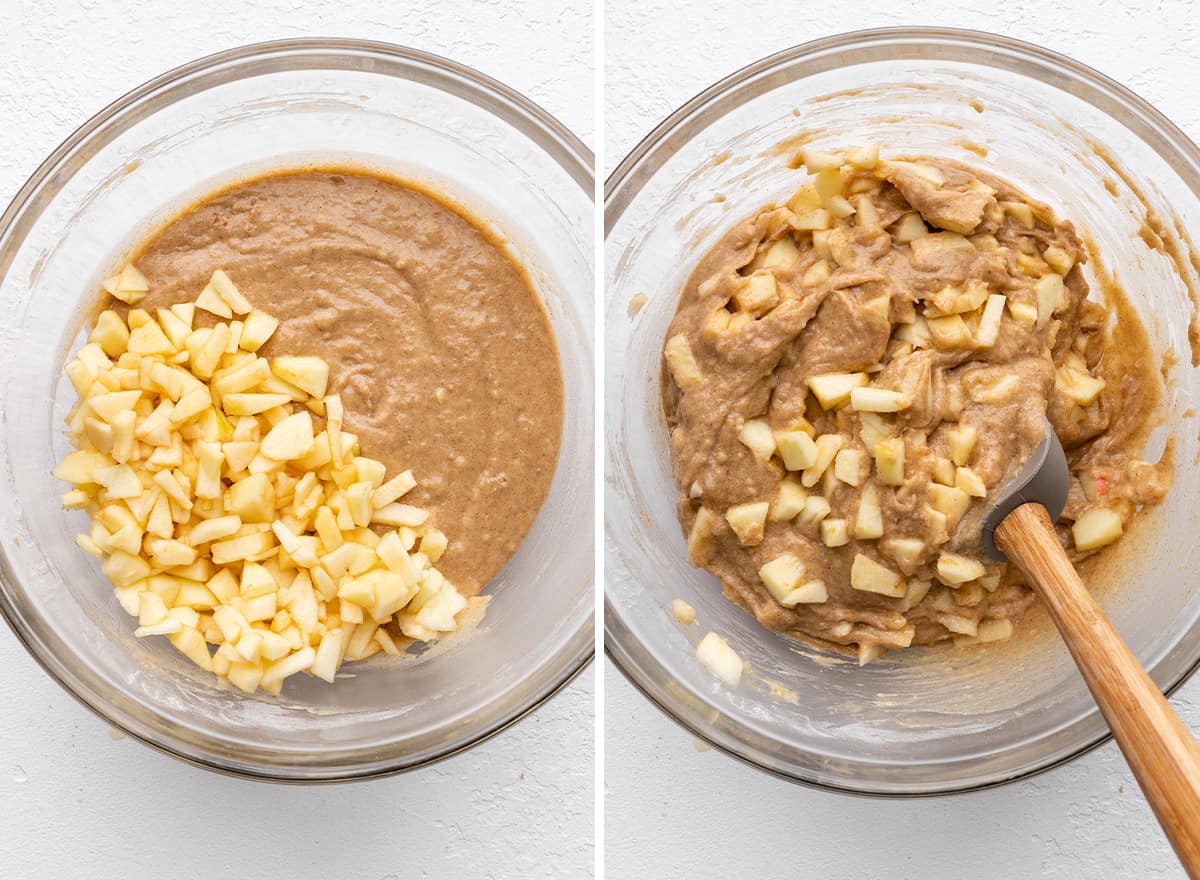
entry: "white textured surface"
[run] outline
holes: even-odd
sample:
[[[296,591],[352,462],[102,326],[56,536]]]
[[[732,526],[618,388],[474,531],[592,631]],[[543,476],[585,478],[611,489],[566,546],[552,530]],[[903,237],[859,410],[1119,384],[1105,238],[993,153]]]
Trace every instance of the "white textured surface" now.
[[[606,875],[671,880],[735,877],[773,877],[1038,878],[1097,880],[1183,877],[1117,748],[1111,744],[1067,766],[1021,783],[980,794],[909,802],[868,800],[817,792],[770,778],[714,751],[697,752],[691,737],[659,713],[606,661]],[[1101,0],[983,2],[979,0],[871,0],[814,6],[755,0],[723,5],[694,3],[686,15],[666,0],[610,3],[606,15],[605,162],[609,171],[664,116],[712,82],[767,54],[823,35],[865,27],[927,24],[988,30],[1038,43],[1072,56],[1127,84],[1200,140],[1200,107],[1193,94],[1200,77],[1200,21],[1190,0],[1135,4]],[[1194,679],[1174,701],[1186,721],[1200,730],[1200,679]]]
[[[39,877],[125,880],[135,877],[330,877],[338,880],[590,878],[593,864],[592,669],[538,712],[483,746],[426,770],[376,782],[320,788],[278,787],[226,778],[181,764],[127,739],[113,740],[107,727],[46,678],[4,626],[0,631],[0,877],[11,880]],[[127,90],[177,64],[237,44],[291,36],[350,36],[397,42],[449,56],[506,82],[547,108],[586,140],[592,139],[592,7],[582,0],[521,4],[414,0],[400,5],[359,0],[299,3],[294,0],[207,0],[201,3],[2,0],[0,10],[0,203],[6,203],[45,155],[85,119]]]

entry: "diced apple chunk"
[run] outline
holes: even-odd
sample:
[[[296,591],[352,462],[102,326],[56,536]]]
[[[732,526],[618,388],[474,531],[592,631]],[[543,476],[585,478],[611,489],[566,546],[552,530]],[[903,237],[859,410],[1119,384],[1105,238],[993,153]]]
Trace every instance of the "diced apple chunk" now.
[[[768,591],[778,602],[782,603],[783,599],[803,582],[805,578],[805,570],[802,560],[793,553],[784,553],[762,566],[759,570],[759,576]]]
[[[755,314],[765,312],[775,307],[779,301],[778,287],[775,276],[771,272],[759,270],[745,278],[733,295],[734,302],[739,309]]]
[[[672,613],[676,621],[684,625],[689,625],[695,623],[697,616],[695,608],[684,600],[677,598],[672,600]]]
[[[769,502],[754,502],[730,507],[726,512],[726,519],[743,546],[753,546],[762,543],[769,506]]]
[[[319,357],[279,356],[272,359],[271,368],[275,375],[315,397],[324,397],[328,383],[329,373],[328,363]]]
[[[967,325],[960,315],[950,315],[926,320],[934,341],[938,348],[949,349],[955,349],[968,347],[973,343],[973,338]]]
[[[774,433],[765,419],[750,419],[745,421],[738,435],[739,441],[750,450],[761,464],[765,464],[776,451],[776,441]]]
[[[1123,526],[1120,516],[1110,509],[1100,507],[1087,510],[1072,524],[1072,533],[1076,549],[1082,552],[1086,552],[1098,549],[1115,542],[1123,533]]]
[[[878,493],[873,483],[867,483],[862,489],[859,505],[854,524],[854,536],[861,540],[872,540],[881,537],[883,532],[882,510]]]
[[[869,383],[869,376],[863,372],[855,373],[837,373],[809,376],[806,383],[816,396],[823,409],[830,410],[837,409],[850,401],[852,391]]]
[[[701,507],[697,512],[688,536],[688,544],[690,560],[694,566],[701,566],[708,558],[717,526],[717,515],[705,507]]]
[[[768,516],[771,521],[789,521],[795,518],[804,508],[808,494],[799,481],[792,477],[788,477],[780,482],[776,497],[772,503]]]
[[[800,520],[803,524],[812,525],[819,523],[832,512],[831,505],[827,499],[818,495],[810,495],[806,500],[803,509],[800,514]]]
[[[877,443],[874,448],[874,456],[879,480],[883,485],[900,486],[904,483],[905,452],[905,445],[902,437],[891,437]]]
[[[929,486],[930,502],[934,509],[944,514],[947,519],[956,523],[966,512],[970,505],[970,496],[957,487],[940,485],[935,483]]]
[[[1097,399],[1106,386],[1105,380],[1076,369],[1061,367],[1056,370],[1055,383],[1056,387],[1080,406],[1089,406]]]
[[[981,316],[976,335],[976,343],[982,347],[992,347],[998,339],[1007,297],[1000,294],[992,294],[988,298]]]
[[[817,437],[815,442],[816,454],[812,465],[804,471],[801,480],[803,486],[812,487],[819,481],[833,462],[836,456],[845,443],[845,438],[839,434],[826,434]]]
[[[665,347],[664,352],[668,367],[678,387],[685,392],[703,385],[704,380],[699,365],[694,356],[687,338],[682,335],[677,335],[669,339]]]
[[[795,430],[780,432],[774,435],[774,444],[783,460],[785,467],[790,471],[802,471],[813,466],[817,459],[817,446],[811,437],[803,431]],[[765,449],[765,440],[762,445]]]
[[[287,417],[274,426],[262,440],[260,450],[263,455],[278,461],[288,461],[302,457],[312,450],[314,444],[313,425],[310,413],[302,410]]]
[[[728,686],[735,687],[739,684],[743,671],[743,662],[736,652],[731,648],[726,640],[713,632],[709,632],[700,642],[697,649],[697,656],[703,667]]]
[[[860,553],[855,556],[851,570],[851,586],[859,591],[870,592],[894,598],[903,598],[906,592],[906,585],[898,574],[867,556]]]
[[[994,619],[981,621],[978,625],[976,635],[977,639],[981,642],[990,642],[1006,640],[1012,636],[1013,625],[1010,619]]]
[[[939,556],[936,567],[936,573],[939,580],[943,583],[951,585],[957,585],[972,581],[984,575],[986,571],[982,563],[975,559],[952,553],[944,553]]]
[[[1055,313],[1065,307],[1066,303],[1065,289],[1062,276],[1055,274],[1050,274],[1042,277],[1035,283],[1035,293],[1037,301],[1037,325],[1041,327],[1046,325]]]
[[[862,450],[851,448],[843,448],[836,454],[834,462],[834,471],[838,480],[854,487],[860,486],[867,477],[870,467],[870,461]]]
[[[982,498],[986,497],[988,491],[985,483],[978,473],[968,467],[957,467],[955,474],[955,486],[971,497]]]
[[[974,451],[978,435],[977,429],[969,424],[959,423],[947,433],[951,460],[957,466],[965,466],[969,463]]]
[[[1074,264],[1074,259],[1066,250],[1056,245],[1051,245],[1044,250],[1042,254],[1043,260],[1058,274],[1065,277],[1067,275]]]
[[[828,547],[833,548],[845,545],[849,540],[849,529],[847,519],[824,519],[820,525],[821,541]]]
[[[850,405],[853,410],[881,413],[887,413],[898,412],[911,406],[911,399],[901,392],[890,389],[871,387],[860,387],[852,389],[850,396]]]

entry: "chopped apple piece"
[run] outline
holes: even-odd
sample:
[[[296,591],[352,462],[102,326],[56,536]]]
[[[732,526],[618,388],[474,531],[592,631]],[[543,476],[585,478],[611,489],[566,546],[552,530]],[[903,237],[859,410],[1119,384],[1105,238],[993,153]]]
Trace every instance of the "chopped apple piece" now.
[[[273,427],[262,440],[260,448],[261,454],[277,461],[287,461],[299,458],[311,451],[314,445],[313,425],[310,413],[303,410],[288,416]]]
[[[941,231],[914,238],[910,243],[912,263],[918,268],[935,269],[946,259],[948,254],[958,253],[972,255],[976,253],[975,248],[965,236],[955,232]]]
[[[1037,325],[1041,327],[1045,326],[1056,312],[1064,308],[1066,304],[1066,295],[1062,276],[1055,274],[1050,274],[1042,277],[1035,284],[1035,293],[1037,301]]]
[[[1123,534],[1123,526],[1120,516],[1110,509],[1099,507],[1086,511],[1072,524],[1072,533],[1076,549],[1082,552],[1096,550],[1114,542]]]
[[[871,387],[859,387],[852,389],[850,396],[850,405],[852,410],[881,413],[888,413],[897,412],[908,408],[912,402],[910,398],[901,392],[890,389]]]
[[[98,344],[109,357],[117,357],[126,351],[130,337],[130,332],[124,321],[115,311],[106,310],[98,316],[96,325],[89,337],[90,341]]]
[[[992,294],[988,298],[981,316],[976,335],[976,343],[983,347],[990,347],[994,345],[998,338],[1007,297],[1000,294]]]
[[[329,366],[322,358],[313,357],[279,356],[271,360],[271,369],[275,375],[315,397],[323,397],[327,388],[329,373]]]
[[[856,169],[866,171],[873,170],[879,162],[879,144],[873,144],[852,150],[845,155],[845,162]]]
[[[813,464],[803,472],[801,479],[802,485],[809,488],[815,485],[822,477],[832,463],[845,442],[845,437],[839,434],[825,434],[817,437],[815,442],[816,448],[816,457]]]
[[[1007,306],[1010,314],[1014,320],[1020,323],[1028,325],[1034,325],[1038,319],[1038,309],[1036,305],[1017,301],[1010,298],[1007,301]]]
[[[689,555],[691,563],[695,566],[701,566],[706,561],[711,550],[713,536],[715,535],[718,521],[716,515],[707,508],[701,507],[697,512],[688,536]]]
[[[860,424],[860,436],[865,447],[873,451],[880,442],[891,437],[894,433],[894,428],[881,414],[862,412],[858,414]]]
[[[975,559],[952,553],[944,553],[939,556],[936,567],[936,575],[941,582],[952,586],[966,583],[985,575],[986,571],[982,563]]]
[[[922,562],[926,548],[925,542],[919,538],[901,537],[893,537],[882,541],[880,545],[881,550],[897,562],[904,571],[913,572]]]
[[[664,350],[667,365],[678,387],[685,392],[698,387],[705,381],[686,337],[682,335],[677,335],[668,340]]]
[[[951,459],[954,464],[961,467],[968,464],[973,454],[977,440],[978,433],[976,428],[967,424],[960,423],[948,432],[948,441]]]
[[[1010,638],[1013,632],[1013,625],[1010,619],[1004,619],[983,620],[978,624],[976,636],[980,642],[990,642],[1006,640]]]
[[[832,512],[831,505],[827,499],[818,495],[810,495],[805,501],[804,507],[800,514],[800,522],[809,525],[814,525],[820,522]]]
[[[954,485],[971,497],[982,498],[987,497],[987,488],[982,478],[975,471],[968,467],[957,467],[955,474]]]
[[[802,471],[811,467],[816,463],[818,451],[816,443],[807,433],[797,430],[775,433],[774,438],[774,448],[778,450],[786,468],[790,471]],[[764,449],[766,445],[764,441],[762,445]]]
[[[897,436],[882,440],[876,444],[873,451],[879,480],[883,485],[900,486],[904,481],[905,455],[905,446],[903,438]]]
[[[775,276],[768,271],[759,270],[747,277],[733,295],[733,299],[738,308],[747,312],[758,314],[768,311],[776,306],[780,300]]]
[[[771,243],[765,251],[761,253],[756,260],[759,264],[754,267],[772,270],[779,274],[792,271],[799,259],[799,252],[794,241],[791,237],[786,236]]]
[[[930,502],[934,509],[944,514],[947,519],[956,523],[965,513],[970,505],[970,497],[963,491],[956,487],[932,484],[929,489]]]
[[[805,570],[802,560],[793,553],[784,553],[762,566],[759,570],[760,579],[774,598],[782,604],[784,598],[801,585],[805,578]]]
[[[697,656],[703,667],[728,686],[735,687],[739,684],[743,671],[743,662],[736,652],[731,648],[726,640],[713,632],[709,632],[700,642],[697,649]]]
[[[738,435],[738,440],[751,451],[760,464],[766,464],[775,452],[776,446],[775,436],[766,420],[761,418],[746,420]]]
[[[765,527],[769,506],[769,502],[755,502],[730,507],[726,513],[726,519],[743,546],[754,546],[760,543],[763,539]]]
[[[1094,402],[1107,385],[1104,379],[1094,377],[1085,372],[1074,369],[1061,367],[1056,370],[1055,383],[1056,387],[1080,406],[1088,406]]]
[[[860,450],[852,448],[844,448],[837,453],[834,462],[834,471],[838,480],[854,487],[860,486],[867,477],[870,467],[870,462],[865,453]]]
[[[695,608],[682,599],[677,598],[672,600],[672,612],[675,619],[679,624],[688,625],[695,623],[697,617]]]
[[[772,521],[789,521],[795,518],[802,511],[807,500],[808,494],[799,481],[792,477],[788,477],[780,482],[776,497],[771,504],[768,519]]]
[[[816,396],[823,409],[830,410],[837,409],[850,401],[852,391],[869,383],[869,377],[864,371],[855,373],[836,373],[810,376],[806,382]]]
[[[806,148],[800,151],[798,158],[805,169],[814,174],[824,171],[839,170],[843,163],[841,154],[834,152],[823,152]]]
[[[904,598],[907,588],[900,576],[891,570],[859,552],[854,558],[851,569],[851,586],[855,589],[866,592],[870,592],[894,598]]]
[[[244,297],[224,270],[217,269],[211,277],[209,284],[221,299],[229,305],[233,313],[240,316],[252,312],[252,307],[248,300]]]
[[[804,288],[818,287],[828,281],[832,275],[832,269],[827,261],[822,259],[811,265],[805,272],[800,281],[800,286]]]
[[[1074,259],[1067,251],[1056,245],[1051,245],[1044,250],[1042,254],[1042,259],[1059,275],[1065,277],[1074,265]]]
[[[864,540],[876,539],[882,536],[883,532],[882,510],[878,493],[873,483],[867,483],[862,490],[854,527],[854,535],[857,539]]]
[[[230,305],[218,293],[211,284],[206,286],[195,302],[195,306],[219,317],[230,319],[234,316]]]
[[[1019,225],[1028,229],[1033,229],[1035,225],[1034,215],[1031,206],[1025,203],[1009,201],[1003,201],[999,203],[1005,214],[1012,218]]]
[[[912,212],[904,215],[892,228],[892,238],[899,243],[910,243],[919,238],[928,235],[929,231],[919,213]]]
[[[960,315],[950,315],[943,317],[927,319],[927,325],[937,347],[945,349],[953,349],[969,347],[974,341],[967,325]]]
[[[847,521],[843,519],[824,519],[820,525],[821,541],[828,547],[833,548],[845,545],[849,540],[849,530]]]

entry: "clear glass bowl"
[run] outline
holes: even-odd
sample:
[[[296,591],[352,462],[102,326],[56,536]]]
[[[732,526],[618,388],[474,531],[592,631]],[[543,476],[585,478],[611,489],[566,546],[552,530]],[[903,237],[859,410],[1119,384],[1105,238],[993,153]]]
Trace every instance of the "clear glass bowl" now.
[[[593,411],[593,159],[586,147],[550,116],[505,86],[450,61],[394,46],[345,40],[301,40],[256,45],[225,52],[173,70],[115,102],[84,125],[44,162],[0,219],[0,308],[4,315],[0,353],[0,610],[38,662],[64,687],[115,726],[171,754],[211,768],[263,778],[300,781],[364,777],[414,768],[475,744],[521,717],[571,679],[593,656]],[[107,269],[159,222],[209,190],[258,170],[314,162],[356,162],[424,183],[468,206],[501,233],[529,268],[557,336],[565,388],[565,421],[560,456],[548,500],[517,554],[486,590],[493,597],[479,628],[416,656],[351,666],[335,688],[299,675],[288,682],[280,700],[249,698],[193,668],[163,639],[134,640],[132,620],[118,607],[97,564],[72,544],[87,518],[60,508],[61,487],[48,473],[66,447],[61,422],[74,396],[60,374],[66,356],[84,339],[83,311]]]
[[[611,174],[606,192],[606,649],[628,678],[671,717],[724,751],[788,779],[846,791],[895,796],[957,792],[1012,780],[1070,759],[1105,740],[1106,728],[1068,654],[1044,620],[1032,621],[1004,648],[902,653],[863,668],[766,631],[722,595],[716,579],[691,567],[675,513],[664,420],[659,403],[661,346],[682,284],[700,257],[731,224],[793,191],[803,177],[786,162],[802,134],[819,150],[879,142],[887,153],[927,153],[977,163],[1016,183],[1092,235],[1101,255],[1088,269],[1093,281],[1102,265],[1119,278],[1144,320],[1156,355],[1178,354],[1165,401],[1166,424],[1146,452],[1153,459],[1170,433],[1180,467],[1170,495],[1107,558],[1092,580],[1106,610],[1159,685],[1169,690],[1185,679],[1200,659],[1200,592],[1196,590],[1200,477],[1195,409],[1200,407],[1200,382],[1190,363],[1188,329],[1195,310],[1187,292],[1200,284],[1179,230],[1200,227],[1200,151],[1168,120],[1118,83],[1045,49],[994,36],[959,30],[899,29],[846,34],[803,45],[755,63],[706,90],[657,127]],[[698,665],[694,645],[710,629],[727,637],[753,670],[736,690],[724,687]],[[1164,236],[1181,250],[1177,261],[1151,249],[1139,234],[1149,207],[1165,222]],[[668,611],[675,596],[698,608],[698,626],[679,626]],[[632,318],[629,301],[640,293],[649,299]]]

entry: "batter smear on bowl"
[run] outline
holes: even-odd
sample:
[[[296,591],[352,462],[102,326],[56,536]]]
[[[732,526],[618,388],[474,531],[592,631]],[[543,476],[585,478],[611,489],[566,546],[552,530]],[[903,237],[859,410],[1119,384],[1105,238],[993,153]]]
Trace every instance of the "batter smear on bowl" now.
[[[1156,414],[1161,391],[1142,326],[1117,291],[1105,291],[1106,304],[1091,300],[1081,266],[1087,255],[1072,225],[993,175],[954,162],[927,158],[881,161],[876,147],[841,154],[805,152],[799,158],[813,177],[789,200],[739,223],[705,256],[685,286],[664,347],[664,405],[671,433],[671,455],[691,560],[721,578],[726,594],[769,628],[835,651],[855,651],[864,663],[895,647],[1002,640],[1035,597],[1015,568],[986,561],[981,553],[981,521],[993,493],[1015,474],[1040,440],[1047,413],[1071,462],[1071,495],[1057,529],[1076,561],[1114,543],[1143,506],[1162,500],[1171,479],[1170,455],[1155,465],[1137,459]]]

